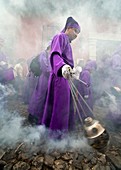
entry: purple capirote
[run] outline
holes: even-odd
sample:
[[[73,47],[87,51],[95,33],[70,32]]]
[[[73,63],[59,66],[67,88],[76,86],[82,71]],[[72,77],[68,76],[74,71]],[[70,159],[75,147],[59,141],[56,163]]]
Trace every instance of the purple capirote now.
[[[75,21],[73,17],[68,17],[66,22],[65,26],[61,32],[65,33],[63,32],[65,32],[67,28],[74,28],[78,30],[79,33],[81,30],[80,26],[77,21]]]

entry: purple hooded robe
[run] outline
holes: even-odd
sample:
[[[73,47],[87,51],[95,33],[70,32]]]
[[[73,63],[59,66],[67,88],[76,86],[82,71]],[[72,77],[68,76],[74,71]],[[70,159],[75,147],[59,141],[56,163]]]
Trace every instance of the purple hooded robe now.
[[[42,52],[39,57],[39,60],[42,72],[40,76],[36,79],[38,79],[34,90],[30,100],[28,109],[29,113],[37,119],[36,125],[37,124],[41,124],[41,122],[43,114],[45,101],[46,97],[48,82],[50,70],[50,64],[48,56],[48,52],[46,50]]]
[[[35,77],[35,76],[30,70],[29,73],[28,73],[24,83],[23,96],[23,100],[25,104],[29,104],[29,102],[31,98],[33,92],[36,85],[37,79],[39,78]]]
[[[58,131],[57,130],[63,131],[67,131],[73,127],[71,127],[73,124],[73,117],[74,113],[73,112],[73,108],[71,108],[71,100],[70,87],[68,82],[69,81],[62,77],[61,71],[61,67],[66,64],[70,65],[73,68],[74,65],[72,53],[72,49],[70,43],[69,38],[65,33],[61,32],[53,38],[51,46],[51,52],[50,59],[52,70],[50,74],[48,88],[48,92],[45,106],[43,118],[42,123],[47,127],[52,130]]]
[[[14,72],[12,67],[8,67],[7,60],[6,54],[5,56],[1,51],[0,56],[0,62],[3,61],[7,64],[1,65],[0,63],[0,83],[4,83],[2,84],[8,83],[13,80],[14,80]]]
[[[111,58],[111,70],[110,74],[111,84],[113,86],[117,86],[121,88],[121,79],[120,81],[121,73],[121,55],[117,53],[115,53]]]
[[[109,129],[117,131],[118,129],[118,132],[121,126],[121,113],[120,115],[121,111],[121,91],[117,91],[114,87],[119,87],[117,88],[121,89],[121,77],[120,79],[121,75],[121,44],[116,51],[114,53],[111,58],[111,63],[110,67],[111,69],[110,78],[110,82],[108,84],[110,85],[110,89],[109,93],[110,93],[115,96],[115,102],[117,103],[113,104],[113,101],[111,104],[115,106],[114,108],[116,109],[109,108],[108,114],[106,116],[107,124]]]
[[[6,82],[10,82],[8,81],[14,80],[14,72],[12,67],[9,68],[5,70],[4,69],[3,75],[5,83]]]
[[[34,73],[33,74],[31,70],[30,72],[30,64],[32,60],[34,57],[31,58],[30,57],[27,61],[28,71],[29,69],[29,71],[27,75],[24,83],[23,96],[23,100],[25,104],[29,104],[29,102],[31,98],[33,92],[36,85],[36,84],[38,77],[35,76]]]
[[[96,69],[96,62],[94,61],[88,61],[87,63],[80,74],[80,75],[79,79],[83,81],[87,84],[87,86],[82,83],[79,82],[78,85],[78,90],[82,97],[91,109],[92,111],[93,109],[93,95],[92,88],[91,75],[90,71],[93,69]],[[79,109],[82,119],[83,119],[89,116],[92,117],[93,117],[93,114],[92,113],[84,102],[79,96],[78,99],[79,100],[81,104],[81,108],[79,103]],[[88,96],[88,98],[85,98],[85,96]],[[82,109],[83,107],[83,111]]]
[[[71,66],[73,69],[74,65],[72,53],[72,49],[70,43],[69,37],[65,32],[67,28],[76,28],[80,33],[80,27],[78,23],[71,17],[68,17],[64,28],[61,32],[55,36],[54,37],[51,44],[51,48],[50,61],[52,70],[51,71],[49,79],[48,88],[47,98],[46,100],[43,118],[42,120],[42,124],[43,124],[51,130],[52,130],[52,135],[54,138],[53,133],[58,131],[61,132],[68,132],[68,130],[72,130],[73,129],[74,121],[74,112],[73,108],[72,99],[69,82],[63,76],[62,78],[62,73],[61,69],[63,65],[67,64]],[[60,139],[61,134],[59,138],[58,133],[56,137]]]

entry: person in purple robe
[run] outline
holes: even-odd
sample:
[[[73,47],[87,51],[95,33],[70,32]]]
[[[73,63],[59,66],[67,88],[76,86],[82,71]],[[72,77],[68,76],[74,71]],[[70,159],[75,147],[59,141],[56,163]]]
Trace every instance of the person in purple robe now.
[[[49,59],[50,45],[49,45],[46,50],[41,53],[39,57],[39,61],[42,72],[40,76],[37,78],[37,82],[34,89],[29,103],[28,110],[29,114],[28,119],[30,122],[30,123],[34,124],[39,125],[41,124],[44,108],[45,101],[47,92],[48,81],[50,72],[50,63]]]
[[[107,119],[107,128],[109,128],[109,130],[114,131],[119,131],[121,126],[121,116],[120,112],[121,108],[121,77],[120,79],[121,75],[121,44],[116,50],[111,57],[110,74],[110,82],[108,83],[110,86],[110,91],[108,93],[109,101],[110,101],[108,105],[112,107],[109,107],[108,113],[105,118],[106,121]]]
[[[36,84],[38,77],[35,76],[32,72],[33,71],[29,71],[27,75],[24,83],[23,96],[23,102],[28,105],[30,101],[32,94],[36,85]]]
[[[121,88],[121,79],[120,81],[121,73],[121,54],[115,53],[116,54],[112,55],[111,60],[111,73],[110,71],[111,84],[112,86],[116,86],[120,88]]]
[[[68,132],[72,130],[73,128],[73,118],[74,114],[71,101],[71,94],[69,82],[68,80],[73,70],[74,64],[71,45],[70,44],[78,35],[80,31],[80,27],[78,23],[71,17],[69,17],[66,22],[66,24],[64,28],[59,34],[55,35],[53,39],[52,38],[50,57],[51,68],[52,68],[49,79],[48,88],[47,98],[46,100],[42,123],[44,125],[54,134],[56,132]],[[58,135],[54,137],[56,138],[59,139],[63,136],[57,134]]]
[[[78,101],[79,99],[78,106],[80,112],[80,115],[83,121],[86,117],[94,117],[93,114],[93,99],[92,82],[92,77],[91,75],[92,71],[96,69],[97,65],[96,66],[96,61],[94,60],[89,60],[84,67],[81,73],[80,74],[79,79],[87,84],[84,84],[80,82],[78,84],[78,90],[80,94],[79,96],[78,94]],[[81,94],[81,98],[80,96]]]
[[[28,72],[24,83],[23,92],[23,102],[28,105],[30,101],[32,94],[36,85],[36,84],[38,77],[35,76],[33,72],[32,72],[30,68],[30,64],[32,60],[34,57],[32,57],[27,60],[27,64]]]
[[[15,78],[14,71],[13,67],[8,64],[7,62],[2,60],[1,62],[0,60],[0,83],[5,84],[12,82],[14,79]]]

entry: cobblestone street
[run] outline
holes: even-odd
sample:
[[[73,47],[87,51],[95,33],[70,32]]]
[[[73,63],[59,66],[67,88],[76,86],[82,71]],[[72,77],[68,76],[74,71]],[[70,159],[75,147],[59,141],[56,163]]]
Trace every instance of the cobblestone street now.
[[[59,151],[59,149],[52,150],[51,152],[46,152],[47,148],[46,141],[43,140],[44,143],[39,144],[38,146],[33,143],[32,144],[28,146],[23,142],[19,142],[13,147],[5,147],[0,149],[0,169],[7,170],[48,170],[52,169],[57,170],[76,170],[80,169],[85,170],[92,170],[90,169],[97,170],[114,170],[121,169],[121,138],[120,133],[110,132],[109,130],[110,138],[110,144],[109,144],[105,153],[101,153],[96,150],[92,148],[83,150],[77,148],[72,150],[70,148],[69,150],[65,149],[65,151]],[[10,98],[12,99],[8,99],[8,102],[4,105],[6,106],[4,107],[8,109],[10,113],[17,111],[22,117],[25,117],[25,121],[27,124],[27,105],[23,105],[25,104],[21,101],[21,99],[16,100],[16,98]],[[103,123],[104,121],[103,119],[106,111],[103,107],[103,109],[96,107],[95,106],[94,112],[97,119]],[[25,126],[31,126],[26,124]],[[45,150],[43,149],[46,148]]]

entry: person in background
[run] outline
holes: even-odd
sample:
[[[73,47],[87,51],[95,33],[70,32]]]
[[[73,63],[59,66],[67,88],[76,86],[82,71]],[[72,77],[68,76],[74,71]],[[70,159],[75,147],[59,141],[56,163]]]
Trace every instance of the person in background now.
[[[75,79],[79,79],[79,76],[82,70],[82,67],[77,65],[74,70],[75,72]]]
[[[111,69],[110,73],[111,71],[110,77],[112,81],[112,86],[121,88],[121,78],[120,80],[121,74],[121,54],[117,52],[118,53],[115,52],[111,57]]]
[[[40,53],[39,58],[39,62],[41,69],[42,73],[41,74],[37,79],[37,82],[34,89],[31,97],[30,100],[28,108],[29,115],[28,118],[29,122],[33,124],[40,125],[41,123],[44,110],[44,108],[46,97],[47,92],[48,82],[50,71],[50,63],[49,58],[50,48],[50,44],[49,44],[46,49],[46,50]]]
[[[95,72],[93,72],[92,82],[93,84],[93,90],[94,104],[101,107],[105,107],[106,106],[107,108],[107,103],[105,97],[107,98],[105,94],[106,91],[110,91],[111,81],[111,59],[110,61],[111,56],[110,55],[105,53],[106,54],[102,54],[104,55],[100,57],[97,61],[97,68]]]
[[[79,96],[78,94],[78,106],[82,120],[83,120],[87,117],[89,116],[90,117],[94,117],[93,112],[92,114],[93,108],[93,100],[92,83],[92,75],[91,75],[94,70],[96,70],[97,66],[96,61],[94,60],[89,60],[83,68],[81,73],[80,74],[79,79],[85,83],[87,84],[84,84],[80,82],[78,82],[78,90],[80,94]],[[81,94],[81,98],[80,96]],[[91,112],[90,110],[91,108]]]
[[[121,129],[121,45],[118,46],[118,47],[110,58],[110,75],[108,76],[110,79],[110,83],[108,80],[108,85],[110,88],[110,89],[107,94],[108,100],[108,113],[105,118],[106,122],[106,127],[107,125],[108,130],[112,132],[112,131],[119,132]]]
[[[6,62],[8,61],[0,61],[0,83],[4,85],[10,83],[12,83],[15,78],[14,70],[12,66],[11,65]]]
[[[18,61],[16,65],[14,67],[15,74],[16,74],[15,82],[14,86],[15,84],[15,88],[18,94],[18,97],[22,97],[23,93],[23,87],[25,86],[23,86],[25,79],[25,78],[27,74],[27,69],[25,69],[26,67],[25,66],[26,60],[22,58],[21,58],[19,59],[18,60]]]
[[[52,135],[53,136],[49,135],[54,138],[59,139],[63,138],[63,135],[73,130],[74,121],[73,118],[74,114],[73,109],[73,104],[72,104],[70,87],[68,79],[70,78],[73,72],[74,62],[72,52],[71,44],[70,44],[73,40],[77,38],[77,37],[80,32],[80,27],[78,23],[71,17],[68,17],[64,29],[58,34],[53,37],[51,45],[50,58],[51,69],[52,69],[50,74],[48,86],[48,90],[47,97],[45,105],[44,112],[42,120],[42,124],[46,126],[52,133]],[[61,133],[56,133],[59,132]]]
[[[23,91],[23,100],[24,104],[27,104],[28,105],[30,101],[32,94],[36,85],[36,84],[38,77],[35,76],[33,72],[32,72],[30,68],[30,64],[33,58],[32,56],[31,59],[30,57],[27,61],[27,65],[28,71],[24,84]]]

